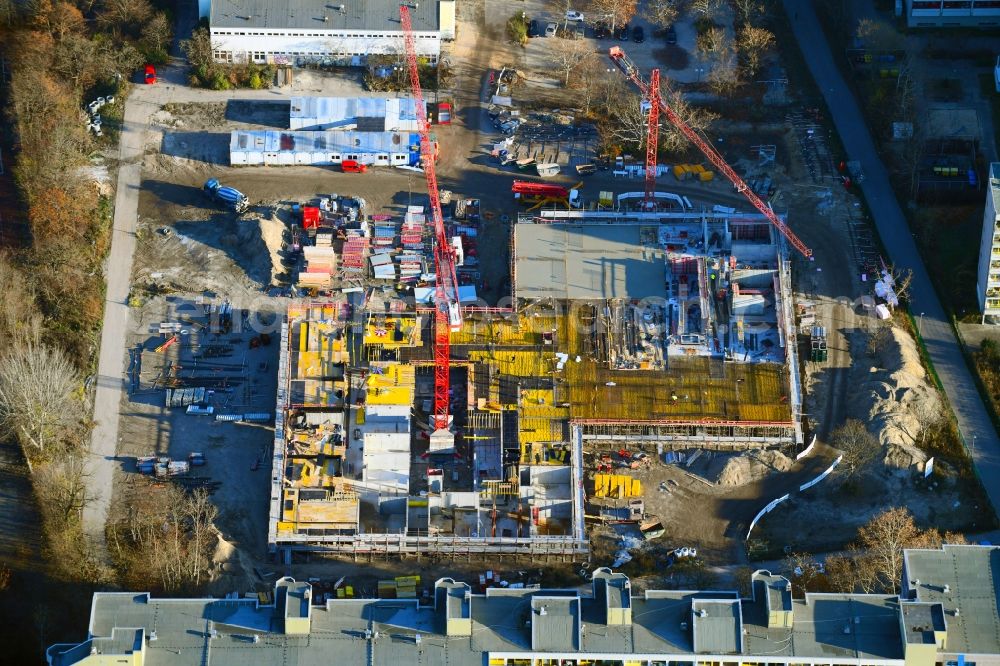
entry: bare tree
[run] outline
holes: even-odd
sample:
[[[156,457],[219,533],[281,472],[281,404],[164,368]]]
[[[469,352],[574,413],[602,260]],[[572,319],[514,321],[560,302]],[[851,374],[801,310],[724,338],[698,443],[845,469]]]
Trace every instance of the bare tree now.
[[[694,13],[709,17],[715,17],[723,8],[723,0],[691,0],[690,7]]]
[[[613,31],[617,26],[626,24],[632,19],[636,12],[637,0],[591,0],[590,7],[590,11],[593,17],[600,20],[604,20],[609,22]]]
[[[606,130],[616,141],[627,144],[645,145],[648,128],[647,115],[640,95],[627,93],[611,101],[607,109],[607,116],[610,121]],[[663,98],[673,111],[693,129],[697,132],[704,132],[719,115],[704,108],[690,105],[679,91],[671,89],[662,91]],[[675,126],[661,117],[661,124],[657,143],[664,151],[677,153],[685,149],[689,144],[688,138]]]
[[[81,382],[78,374],[72,365],[60,351],[46,346],[26,344],[14,347],[0,361],[0,430],[16,438],[29,455],[46,454],[51,447],[67,444],[70,434],[81,427],[83,411],[80,393]]]
[[[705,108],[689,104],[678,90],[671,89],[663,93],[664,99],[677,115],[690,127],[697,132],[703,134],[715,120],[719,118],[717,114]],[[689,146],[689,139],[676,127],[671,123],[663,121],[659,135],[659,145],[668,152],[678,152]]]
[[[843,462],[847,472],[846,476],[851,477],[868,466],[874,460],[879,448],[879,442],[867,429],[861,421],[854,419],[848,419],[844,424],[831,433],[831,444],[843,453]]]
[[[817,584],[820,580],[822,575],[822,569],[820,565],[812,555],[806,553],[792,552],[784,560],[784,568],[787,572],[787,576],[792,585],[792,592],[795,597],[802,598],[806,592],[817,591]]]
[[[587,40],[573,39],[563,39],[558,41],[551,55],[553,61],[562,77],[564,87],[569,87],[571,78],[585,62],[594,63],[591,57],[594,52],[593,48]]]
[[[926,543],[926,538],[916,525],[909,510],[903,507],[894,507],[876,515],[865,525],[859,529],[859,544],[861,548],[871,560],[873,571],[870,577],[878,582],[879,587],[891,593],[898,592],[902,572],[903,550],[921,542]]]
[[[826,557],[824,565],[827,582],[831,592],[846,593],[853,593],[857,586],[857,574],[855,568],[855,561],[853,557],[839,554],[835,554]]]
[[[878,356],[892,336],[891,331],[891,324],[876,317],[870,317],[865,320],[864,330],[866,350],[869,356],[874,357]]]
[[[165,52],[169,46],[172,36],[172,27],[166,15],[162,12],[156,12],[149,20],[144,23],[141,29],[142,42],[149,48]]]
[[[661,27],[666,28],[674,24],[678,18],[679,10],[674,0],[649,0],[644,13],[645,17],[653,24]]]
[[[729,45],[716,52],[715,63],[708,75],[708,84],[712,91],[723,97],[731,97],[739,87],[740,83],[736,54],[733,47]]]
[[[750,23],[763,19],[767,13],[767,5],[760,0],[730,0],[730,3],[736,13],[736,19],[738,23]]]
[[[868,49],[874,51],[896,51],[903,50],[905,43],[903,36],[886,21],[879,19],[863,19],[859,20],[854,36]]]
[[[35,294],[20,271],[6,254],[0,254],[0,284],[5,285],[0,300],[0,340],[4,341],[4,347],[40,343],[42,330],[43,318],[37,307]]]
[[[742,57],[747,76],[751,78],[755,76],[760,67],[762,59],[775,43],[775,37],[769,30],[746,23],[738,33],[737,44],[739,52]]]
[[[139,26],[153,14],[153,10],[149,0],[102,0],[100,10],[97,16],[98,22],[117,34],[126,33],[134,27]]]
[[[735,569],[733,573],[734,581],[737,590],[741,597],[748,598],[752,596],[752,576],[754,569],[748,566],[740,566]]]
[[[696,49],[703,58],[709,58],[714,56],[727,47],[729,41],[726,35],[725,31],[722,27],[713,25],[697,36],[696,41]]]
[[[35,484],[44,510],[64,526],[76,522],[91,499],[87,491],[87,479],[89,475],[84,458],[79,455],[67,455],[40,468],[37,476],[39,483]]]

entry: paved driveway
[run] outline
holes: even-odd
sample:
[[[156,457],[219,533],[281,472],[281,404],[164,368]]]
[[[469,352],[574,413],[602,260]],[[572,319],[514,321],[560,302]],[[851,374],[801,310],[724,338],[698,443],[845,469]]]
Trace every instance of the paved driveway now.
[[[859,160],[866,176],[861,186],[883,241],[895,266],[913,271],[911,290],[911,312],[922,319],[922,334],[930,357],[957,419],[960,431],[968,446],[974,445],[972,453],[976,468],[994,508],[1000,506],[1000,442],[962,356],[958,341],[933,288],[914,241],[856,101],[837,69],[830,50],[811,3],[783,0],[805,60],[825,99],[845,148],[852,159]]]

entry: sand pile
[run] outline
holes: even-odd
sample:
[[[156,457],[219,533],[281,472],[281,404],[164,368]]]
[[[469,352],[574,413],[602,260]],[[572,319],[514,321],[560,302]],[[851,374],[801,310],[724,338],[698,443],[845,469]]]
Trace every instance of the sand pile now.
[[[787,472],[793,465],[795,461],[776,450],[762,450],[731,457],[727,460],[718,477],[717,484],[725,486],[742,486],[762,479],[773,472]]]
[[[854,384],[852,412],[861,416],[870,431],[877,435],[884,450],[884,463],[891,467],[908,468],[925,461],[928,456],[916,446],[922,429],[931,423],[942,412],[939,396],[931,386],[921,364],[914,340],[897,328],[891,328],[891,334],[878,352],[878,367],[873,367]]]

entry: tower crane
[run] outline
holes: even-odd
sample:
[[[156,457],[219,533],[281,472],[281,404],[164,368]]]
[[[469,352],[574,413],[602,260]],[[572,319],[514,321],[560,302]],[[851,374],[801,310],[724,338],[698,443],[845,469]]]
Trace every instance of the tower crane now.
[[[782,233],[791,245],[807,258],[811,258],[813,253],[774,212],[764,201],[760,199],[728,164],[723,157],[672,109],[661,96],[657,95],[659,103],[659,109],[675,127],[705,155],[707,159],[733,183],[734,187]],[[645,81],[638,69],[621,48],[616,46],[610,48],[609,55],[612,61],[639,89],[649,100],[652,86]],[[650,188],[649,171],[649,148],[647,145],[647,174],[646,187],[648,201]],[[653,70],[658,89],[659,79],[658,72]]]
[[[657,157],[660,102],[659,90],[660,76],[660,69],[652,69],[647,93],[648,101],[650,106],[647,121],[647,148],[645,172],[645,197],[644,201],[646,208],[652,210],[655,205],[655,184]]]
[[[411,90],[415,101],[420,139],[421,160],[429,197],[434,236],[435,281],[434,302],[435,306],[434,329],[434,415],[432,420],[435,433],[447,433],[449,413],[450,359],[450,333],[461,329],[462,319],[455,266],[456,260],[454,248],[450,244],[445,230],[435,167],[436,150],[430,138],[426,108],[420,83],[415,43],[409,7],[403,3],[400,7],[400,17],[404,35],[405,47]],[[436,437],[432,433],[432,449]]]

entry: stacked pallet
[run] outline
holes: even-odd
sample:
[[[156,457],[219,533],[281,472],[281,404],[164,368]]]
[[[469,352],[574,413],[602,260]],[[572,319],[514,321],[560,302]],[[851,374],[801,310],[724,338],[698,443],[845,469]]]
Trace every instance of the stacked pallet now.
[[[360,277],[363,270],[365,257],[369,244],[369,240],[361,231],[355,230],[351,230],[347,232],[347,238],[343,246],[341,258],[341,272],[343,277]]]
[[[400,235],[402,244],[405,249],[412,250],[422,250],[424,241],[424,233],[426,225],[426,217],[421,206],[409,206],[405,215],[403,224]]]
[[[399,267],[399,276],[401,281],[409,281],[416,280],[424,271],[424,263],[422,255],[411,252],[404,252],[396,256]]]
[[[337,262],[330,234],[316,234],[316,245],[302,247],[305,264],[304,270],[300,272],[298,282],[301,287],[319,289],[330,289],[332,278]]]
[[[376,223],[374,227],[373,238],[373,246],[376,253],[381,249],[389,250],[394,247],[396,234],[396,226],[390,223],[383,222],[381,223]]]

